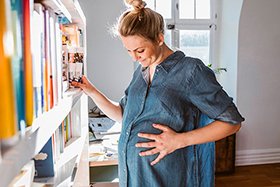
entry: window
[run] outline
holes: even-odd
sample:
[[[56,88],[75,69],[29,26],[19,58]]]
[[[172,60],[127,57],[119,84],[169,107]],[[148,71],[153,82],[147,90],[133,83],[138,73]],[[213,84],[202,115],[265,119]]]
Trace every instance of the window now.
[[[216,23],[215,0],[151,0],[147,0],[147,6],[163,15],[166,23],[166,27],[165,40],[167,45],[174,49],[179,49],[183,51],[188,56],[196,57],[201,59],[206,65],[210,64],[214,61],[213,57],[214,51],[215,31],[217,26]]]

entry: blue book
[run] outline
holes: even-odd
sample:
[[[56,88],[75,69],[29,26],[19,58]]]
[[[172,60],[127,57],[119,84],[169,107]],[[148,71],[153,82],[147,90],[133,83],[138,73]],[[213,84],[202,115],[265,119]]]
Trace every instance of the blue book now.
[[[16,96],[16,106],[18,121],[18,129],[24,132],[25,126],[25,100],[23,99],[25,96],[24,74],[23,54],[22,47],[23,47],[22,42],[23,38],[22,34],[23,30],[23,6],[22,1],[13,0],[9,2],[11,2],[12,16],[12,25],[14,41],[14,54],[12,58],[13,79],[14,83],[15,90]]]
[[[36,178],[45,177],[53,177],[55,173],[54,168],[53,149],[52,143],[52,139],[51,137],[39,153],[34,157],[35,165],[35,176]]]

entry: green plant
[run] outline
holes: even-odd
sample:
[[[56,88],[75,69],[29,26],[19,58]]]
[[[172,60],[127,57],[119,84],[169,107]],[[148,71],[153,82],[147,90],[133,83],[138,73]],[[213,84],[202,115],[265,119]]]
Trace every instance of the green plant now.
[[[217,68],[213,69],[212,66],[212,64],[210,64],[207,66],[213,70],[215,74],[219,74],[223,71],[227,72],[227,69],[225,68]]]

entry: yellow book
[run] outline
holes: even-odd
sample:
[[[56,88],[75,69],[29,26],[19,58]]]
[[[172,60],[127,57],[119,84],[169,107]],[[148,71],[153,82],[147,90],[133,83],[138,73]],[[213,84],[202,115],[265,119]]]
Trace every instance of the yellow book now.
[[[1,88],[0,93],[0,137],[3,141],[11,138],[16,136],[17,131],[17,119],[15,107],[15,101],[13,85],[11,59],[13,52],[14,47],[13,46],[13,37],[12,32],[9,26],[9,21],[11,13],[10,5],[8,0],[0,1],[0,26],[1,24],[0,31],[0,75],[1,73],[0,85]]]
[[[33,96],[33,82],[32,76],[33,74],[32,69],[32,65],[31,44],[31,26],[30,24],[31,14],[30,7],[31,9],[31,4],[30,0],[24,0],[23,3],[24,10],[23,11],[24,31],[24,42],[23,40],[24,48],[24,62],[25,82],[25,101],[26,107],[25,105],[26,118],[26,122],[27,126],[28,126],[32,125],[34,117],[34,108],[33,103],[34,105]]]

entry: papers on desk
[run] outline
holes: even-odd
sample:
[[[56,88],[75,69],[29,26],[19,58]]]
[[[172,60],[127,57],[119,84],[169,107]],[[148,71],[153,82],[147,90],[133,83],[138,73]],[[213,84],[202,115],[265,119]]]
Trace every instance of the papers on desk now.
[[[103,161],[113,160],[117,160],[118,156],[118,142],[120,134],[121,126],[119,123],[115,123],[109,128],[105,124],[105,128],[109,129],[106,131],[93,132],[96,139],[102,140],[100,141],[90,142],[89,151],[89,161],[91,162],[98,161],[102,162]]]
[[[89,161],[100,161],[113,160],[117,160],[118,156],[118,150],[117,152],[118,147],[117,142],[118,144],[118,141],[114,139],[107,139],[109,140],[105,140],[100,143],[90,143],[89,150]]]

